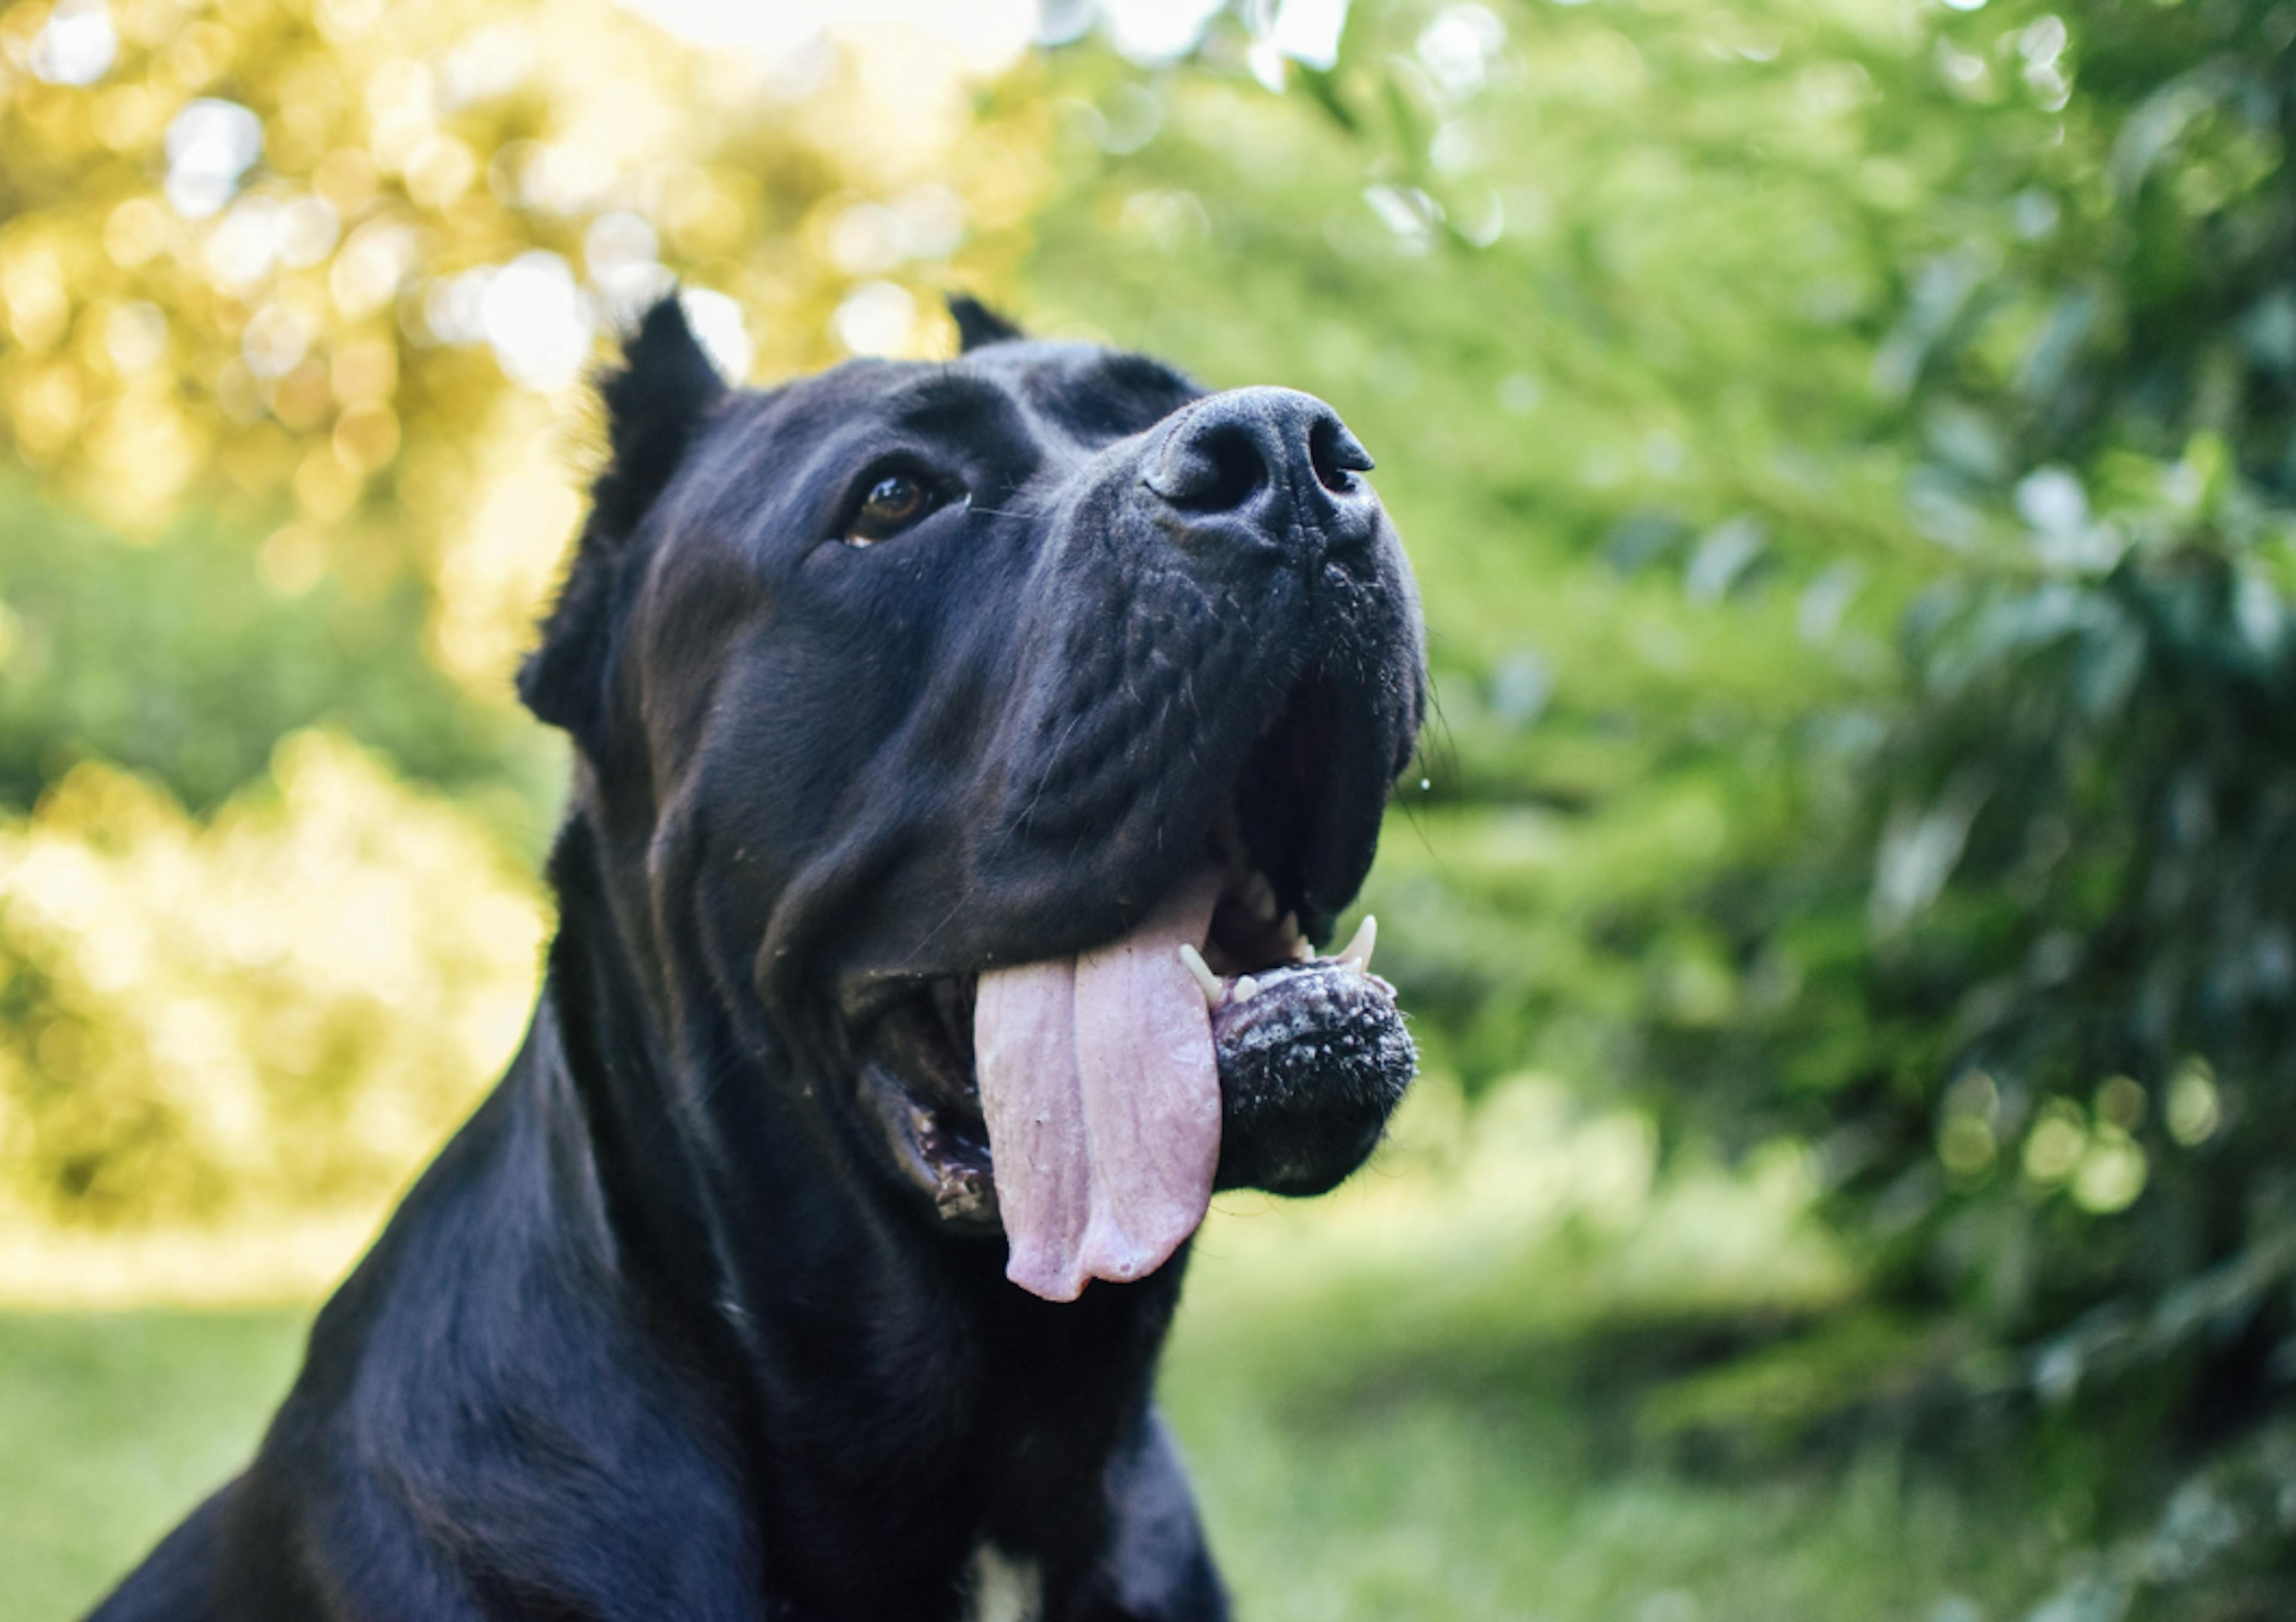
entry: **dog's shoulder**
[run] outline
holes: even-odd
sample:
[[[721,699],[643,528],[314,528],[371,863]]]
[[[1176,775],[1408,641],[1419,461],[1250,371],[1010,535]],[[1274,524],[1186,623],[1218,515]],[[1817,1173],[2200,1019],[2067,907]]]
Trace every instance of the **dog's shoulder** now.
[[[591,1196],[570,1201],[562,1157],[554,1157],[547,1112],[530,1107],[540,1079],[530,1050],[411,1192],[371,1253],[319,1316],[303,1371],[217,1529],[222,1581],[231,1593],[281,1591],[280,1615],[333,1615],[325,1595],[350,1592],[419,1595],[427,1616],[757,1617],[760,1587],[754,1529],[713,1437],[713,1406],[635,1334],[633,1312]],[[568,1222],[569,1206],[592,1208],[593,1222]]]

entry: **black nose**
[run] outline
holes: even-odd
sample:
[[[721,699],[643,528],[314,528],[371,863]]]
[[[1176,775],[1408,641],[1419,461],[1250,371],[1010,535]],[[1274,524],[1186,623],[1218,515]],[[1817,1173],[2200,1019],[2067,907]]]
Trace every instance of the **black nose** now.
[[[1184,520],[1183,531],[1210,539],[1226,537],[1261,548],[1331,549],[1359,546],[1370,538],[1375,519],[1376,498],[1358,476],[1374,463],[1330,406],[1310,395],[1287,389],[1259,387],[1227,391],[1201,400],[1178,413],[1160,445],[1152,444],[1140,475],[1142,483]]]

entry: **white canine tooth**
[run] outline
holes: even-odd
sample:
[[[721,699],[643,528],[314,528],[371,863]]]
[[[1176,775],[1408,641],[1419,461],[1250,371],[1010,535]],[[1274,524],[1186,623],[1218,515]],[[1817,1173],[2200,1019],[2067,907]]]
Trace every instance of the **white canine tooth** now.
[[[1282,922],[1280,933],[1288,944],[1289,955],[1296,961],[1309,961],[1315,954],[1312,946],[1299,929],[1297,915],[1295,911],[1286,913]]]
[[[1375,943],[1377,931],[1375,916],[1366,914],[1351,941],[1341,954],[1341,962],[1360,973],[1367,971]]]
[[[1237,978],[1233,984],[1233,999],[1238,1002],[1249,1001],[1255,995],[1259,988],[1256,978],[1248,975]]]
[[[1207,1000],[1208,1006],[1217,1008],[1221,998],[1221,983],[1210,968],[1201,953],[1195,947],[1184,943],[1177,948],[1178,957],[1198,984]]]

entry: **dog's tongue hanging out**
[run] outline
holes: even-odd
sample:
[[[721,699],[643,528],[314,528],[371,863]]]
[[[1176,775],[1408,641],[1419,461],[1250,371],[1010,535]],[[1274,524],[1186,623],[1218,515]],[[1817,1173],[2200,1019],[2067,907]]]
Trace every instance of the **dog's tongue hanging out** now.
[[[1154,1272],[1201,1223],[1208,1206],[1219,1151],[1222,1102],[1207,1000],[1178,958],[1177,947],[1202,945],[1218,892],[1218,872],[1209,867],[1191,877],[1127,936],[1084,954],[981,974],[974,1012],[977,1069],[1013,1282],[1050,1301],[1073,1301],[1091,1279],[1128,1281]]]

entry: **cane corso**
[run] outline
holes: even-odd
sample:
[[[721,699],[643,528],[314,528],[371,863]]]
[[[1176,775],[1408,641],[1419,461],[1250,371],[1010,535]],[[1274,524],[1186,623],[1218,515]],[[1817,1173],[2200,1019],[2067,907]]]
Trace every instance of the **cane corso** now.
[[[728,388],[668,300],[648,313],[601,386],[610,451],[567,581],[520,680],[528,704],[573,738],[578,782],[550,866],[561,915],[540,1004],[520,1055],[315,1323],[305,1366],[250,1466],[173,1532],[96,1613],[102,1618],[898,1622],[1220,1618],[1227,1605],[1150,1388],[1192,1233],[1217,1187],[1324,1190],[1368,1154],[1413,1063],[1390,987],[1368,973],[1369,929],[1319,955],[1371,861],[1388,790],[1414,749],[1425,695],[1415,589],[1356,439],[1321,400],[1275,388],[1210,393],[1143,356],[1026,338],[979,305],[955,301],[964,352],[946,365],[860,360],[765,393]]]

